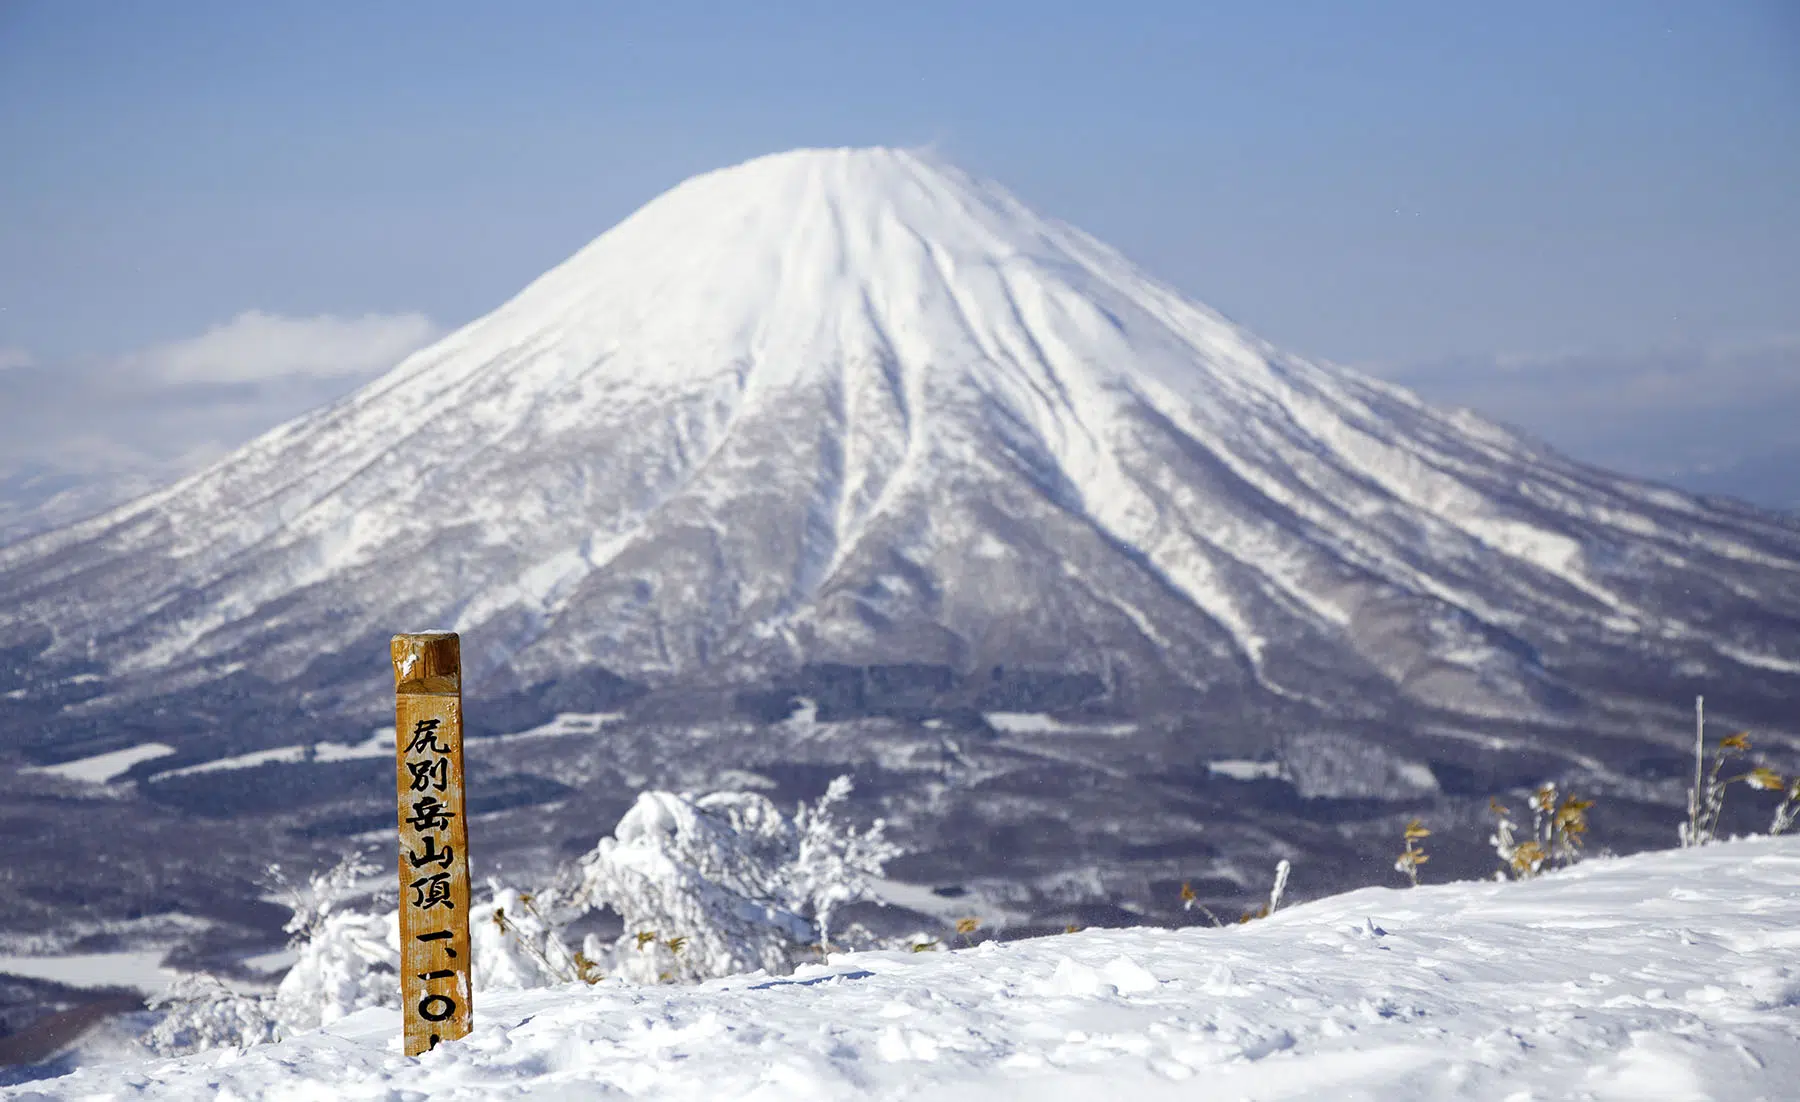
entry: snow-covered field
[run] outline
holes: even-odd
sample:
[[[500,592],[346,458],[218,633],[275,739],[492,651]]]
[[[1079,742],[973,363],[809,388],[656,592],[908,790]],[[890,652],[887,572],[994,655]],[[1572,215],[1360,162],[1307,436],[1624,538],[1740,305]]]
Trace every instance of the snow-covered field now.
[[[105,784],[122,775],[139,763],[174,753],[174,747],[158,742],[149,742],[126,748],[51,766],[25,768],[20,772],[56,775],[68,780]]]
[[[1527,884],[1464,883],[1410,890],[1371,888],[1301,906],[1240,928],[1099,930],[943,953],[849,954],[789,977],[745,976],[689,987],[580,986],[492,995],[478,1003],[476,1033],[415,1060],[398,1054],[398,1016],[371,1010],[276,1046],[86,1068],[66,1078],[0,1091],[4,1098],[344,1098],[993,1099],[1194,1098],[1731,1100],[1788,1099],[1800,1095],[1800,842],[1783,837],[1598,861]]]
[[[0,974],[42,979],[79,988],[108,987],[130,987],[151,995],[165,990],[181,973],[162,964],[165,953],[157,948],[114,952],[44,956],[0,955]]]
[[[294,763],[308,761],[326,763],[356,759],[387,758],[394,753],[393,731],[383,725],[362,742],[349,745],[331,742],[287,745],[219,759],[167,771],[153,776],[154,780],[227,770],[243,769],[271,763]],[[620,718],[620,713],[560,713],[548,722],[527,730],[482,739],[483,746],[536,738],[592,734]],[[76,779],[92,779],[72,772],[123,754],[138,754],[108,776],[120,774],[138,762],[158,755],[141,753],[146,747],[139,748],[38,770],[45,772],[61,771]],[[171,753],[172,749],[163,745],[159,753]]]

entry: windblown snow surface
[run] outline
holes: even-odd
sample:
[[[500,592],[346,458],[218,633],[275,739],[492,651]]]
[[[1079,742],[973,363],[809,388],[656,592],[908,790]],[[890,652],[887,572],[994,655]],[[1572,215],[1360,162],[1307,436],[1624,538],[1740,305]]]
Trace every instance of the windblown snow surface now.
[[[658,1099],[1197,1099],[1733,1099],[1795,1098],[1800,1067],[1800,841],[1789,837],[1596,861],[1525,884],[1469,882],[1407,890],[1370,888],[1295,907],[1244,927],[1098,930],[938,953],[846,954],[783,979],[753,974],[686,988],[603,985],[491,995],[477,1005],[477,1031],[418,1059],[399,1055],[397,1014],[371,1010],[281,1044],[166,1061],[100,1066],[0,1095],[18,1099],[214,1098],[319,1099],[653,1098]]]

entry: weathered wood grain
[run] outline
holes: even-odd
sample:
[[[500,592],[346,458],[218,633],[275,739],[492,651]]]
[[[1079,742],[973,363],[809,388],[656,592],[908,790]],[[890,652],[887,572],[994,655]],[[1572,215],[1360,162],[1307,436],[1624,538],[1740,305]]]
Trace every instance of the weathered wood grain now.
[[[417,1055],[444,1041],[465,1037],[472,1028],[471,951],[468,914],[470,890],[465,809],[459,638],[455,633],[397,634],[390,643],[396,684],[396,742],[399,836],[401,979],[405,1054]]]

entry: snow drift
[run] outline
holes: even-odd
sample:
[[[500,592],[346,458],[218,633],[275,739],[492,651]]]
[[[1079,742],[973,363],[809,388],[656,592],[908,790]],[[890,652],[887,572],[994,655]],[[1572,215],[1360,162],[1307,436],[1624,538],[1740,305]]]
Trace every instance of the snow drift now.
[[[13,1092],[19,1099],[396,1097],[416,1091],[440,1099],[623,1095],[651,1099],[1034,1099],[1242,1097],[1406,1100],[1540,1098],[1757,1100],[1789,1097],[1800,1070],[1800,942],[1791,920],[1800,899],[1800,840],[1782,837],[1591,862],[1535,881],[1363,890],[1291,908],[1244,927],[1098,930],[935,954],[846,954],[782,980],[754,974],[686,988],[603,985],[490,995],[477,1006],[475,1033],[414,1060],[399,1055],[397,1012],[370,1010],[276,1046],[92,1068]]]

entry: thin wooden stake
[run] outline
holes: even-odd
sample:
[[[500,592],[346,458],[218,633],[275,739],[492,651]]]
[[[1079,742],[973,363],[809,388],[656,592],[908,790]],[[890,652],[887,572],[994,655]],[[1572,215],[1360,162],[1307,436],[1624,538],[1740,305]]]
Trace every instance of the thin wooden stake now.
[[[412,1056],[468,1034],[472,1028],[471,951],[468,914],[470,889],[465,811],[459,637],[454,633],[397,634],[390,643],[396,686],[396,734],[399,840],[401,983],[405,1054]]]
[[[1694,783],[1690,795],[1690,819],[1687,846],[1700,846],[1705,840],[1700,837],[1704,788],[1704,697],[1697,694],[1695,702],[1695,746],[1694,750],[1695,768]]]

